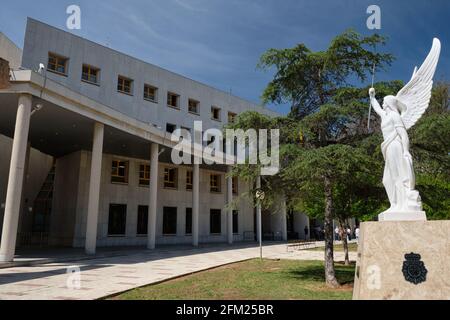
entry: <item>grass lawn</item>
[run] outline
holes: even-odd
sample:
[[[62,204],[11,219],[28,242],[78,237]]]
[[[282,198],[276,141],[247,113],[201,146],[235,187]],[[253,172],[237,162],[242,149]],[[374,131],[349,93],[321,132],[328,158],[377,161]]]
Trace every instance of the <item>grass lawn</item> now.
[[[336,264],[337,279],[343,285],[337,289],[330,289],[325,286],[323,262],[317,261],[269,260],[252,259],[247,261],[232,264],[167,281],[162,283],[134,289],[110,298],[123,300],[132,299],[167,299],[171,300],[196,299],[236,299],[240,300],[251,299],[351,299],[354,274],[354,266],[347,266]]]
[[[349,248],[349,252],[357,252],[357,247],[358,247],[357,243],[349,243],[348,248]],[[335,244],[334,247],[334,251],[342,252],[344,251],[343,246],[342,244]],[[320,251],[324,251],[324,247],[318,247],[316,248],[306,249],[304,250]]]

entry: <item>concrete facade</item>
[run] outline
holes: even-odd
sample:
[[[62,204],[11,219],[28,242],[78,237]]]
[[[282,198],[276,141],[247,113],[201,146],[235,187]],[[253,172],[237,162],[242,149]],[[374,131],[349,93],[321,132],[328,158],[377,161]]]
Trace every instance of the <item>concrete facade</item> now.
[[[29,209],[45,185],[51,183],[52,187],[49,197],[50,219],[46,233],[46,246],[60,246],[85,247],[87,253],[93,254],[97,246],[147,245],[151,249],[160,244],[178,244],[216,242],[232,242],[253,239],[245,235],[257,232],[255,209],[248,199],[231,194],[232,184],[226,173],[229,168],[215,165],[173,165],[167,153],[175,146],[166,130],[166,124],[192,129],[194,120],[202,120],[204,130],[211,128],[222,129],[228,122],[229,113],[235,115],[250,110],[270,116],[278,116],[273,111],[224,92],[29,18],[27,25],[23,53],[0,34],[0,58],[9,59],[12,68],[9,88],[0,89],[0,143],[2,147],[0,170],[0,203],[6,202],[8,167],[22,169],[25,161],[26,179],[23,193]],[[278,207],[262,212],[262,232],[275,234],[280,240],[287,240],[285,203],[281,201]],[[110,204],[126,205],[124,234],[108,235]],[[163,235],[163,207],[176,208],[176,234]],[[111,182],[112,160],[127,161],[127,183]],[[148,235],[137,235],[138,206],[148,206]],[[20,138],[21,153],[11,159],[11,146],[17,124],[29,136]],[[164,187],[164,171],[166,167],[176,168],[178,187],[169,189]],[[139,167],[142,163],[151,167],[149,186],[139,186]],[[96,84],[81,79],[84,64],[98,69]],[[220,232],[210,233],[210,209],[220,210]],[[50,70],[50,55],[64,57],[65,71],[59,73]],[[18,232],[33,232],[33,214],[20,220]],[[22,116],[24,125],[14,121],[25,96],[32,111]],[[132,80],[130,93],[118,92],[118,76]],[[144,84],[157,88],[156,99],[152,102],[144,98]],[[210,174],[220,175],[220,192],[210,192]],[[186,234],[186,208],[192,208],[192,234]],[[233,209],[238,211],[238,232],[232,232],[233,218],[229,203],[233,203]],[[242,181],[237,181],[238,195],[248,193],[250,185]],[[186,173],[193,170],[193,190],[186,190]],[[199,109],[195,114],[187,109],[189,99],[197,100]],[[168,106],[168,93],[177,94],[177,108]],[[12,235],[16,231],[13,223],[12,229],[3,223],[3,230]],[[47,183],[46,178],[53,167],[55,161],[54,179]],[[220,118],[213,119],[212,108],[220,108]],[[300,235],[304,227],[302,222],[294,225]],[[28,157],[21,154],[28,138]],[[17,209],[18,199],[10,196],[10,203]],[[19,182],[14,178],[11,183],[17,189],[21,189]],[[47,70],[36,72],[42,62]],[[8,242],[8,252],[15,251]]]

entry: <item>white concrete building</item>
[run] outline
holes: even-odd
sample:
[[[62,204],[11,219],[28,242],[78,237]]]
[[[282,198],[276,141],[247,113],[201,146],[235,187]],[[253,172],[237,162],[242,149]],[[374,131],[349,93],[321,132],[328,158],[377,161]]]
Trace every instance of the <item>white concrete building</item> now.
[[[192,129],[194,120],[202,120],[204,129],[221,128],[241,112],[251,110],[275,117],[274,112],[224,92],[32,19],[28,19],[23,50],[18,48],[0,32],[0,92],[0,198],[1,238],[0,261],[12,261],[16,246],[36,244],[54,246],[85,247],[87,253],[94,253],[97,246],[145,245],[150,249],[159,244],[191,243],[195,246],[203,242],[226,242],[254,240],[256,230],[255,211],[251,203],[239,195],[249,190],[249,184],[226,177],[227,167],[219,165],[173,165],[170,159],[170,151],[174,144],[170,139],[170,132],[177,128]],[[264,211],[262,233],[274,239],[286,240],[288,231],[284,206],[280,200],[280,206],[272,212]],[[292,214],[290,231],[304,236],[304,226],[310,223],[302,214]],[[233,208],[225,204],[239,200]],[[41,63],[46,69],[38,71]]]

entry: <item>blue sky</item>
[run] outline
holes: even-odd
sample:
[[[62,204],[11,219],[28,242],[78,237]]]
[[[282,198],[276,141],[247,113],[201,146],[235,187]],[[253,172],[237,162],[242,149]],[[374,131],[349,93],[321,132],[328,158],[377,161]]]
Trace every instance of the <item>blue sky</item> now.
[[[399,0],[395,1],[355,0],[196,0],[134,0],[124,1],[60,0],[36,1],[6,0],[0,12],[0,30],[22,48],[26,19],[29,16],[62,29],[66,29],[66,7],[71,4],[80,5],[82,13],[82,28],[71,32],[112,48],[213,86],[258,103],[262,92],[272,75],[256,69],[256,65],[261,54],[267,49],[292,47],[298,43],[304,43],[313,50],[324,50],[332,38],[348,28],[352,28],[366,35],[374,32],[366,29],[367,7],[372,4],[380,5],[382,14],[382,28],[380,33],[389,37],[388,45],[383,49],[394,54],[397,59],[388,71],[376,75],[377,80],[401,79],[408,80],[415,65],[420,65],[430,49],[432,38],[436,35],[442,42],[441,60],[436,73],[436,79],[449,79],[450,61],[450,29],[450,0]],[[288,106],[269,106],[282,113],[288,112]]]

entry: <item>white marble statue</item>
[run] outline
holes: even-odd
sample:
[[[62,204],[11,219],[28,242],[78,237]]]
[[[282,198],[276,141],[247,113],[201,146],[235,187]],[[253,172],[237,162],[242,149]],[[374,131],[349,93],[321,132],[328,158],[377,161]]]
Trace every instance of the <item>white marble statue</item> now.
[[[375,97],[374,87],[369,90],[370,102],[374,109],[381,118],[381,128],[384,140],[381,147],[385,162],[383,182],[391,205],[389,209],[379,215],[379,221],[426,220],[426,216],[423,210],[419,193],[415,188],[415,178],[412,159],[409,149],[409,141],[407,132],[420,118],[428,107],[431,96],[431,91],[433,83],[433,78],[440,54],[440,41],[435,38],[430,52],[420,69],[415,68],[412,78],[395,96],[385,96],[382,108]]]

